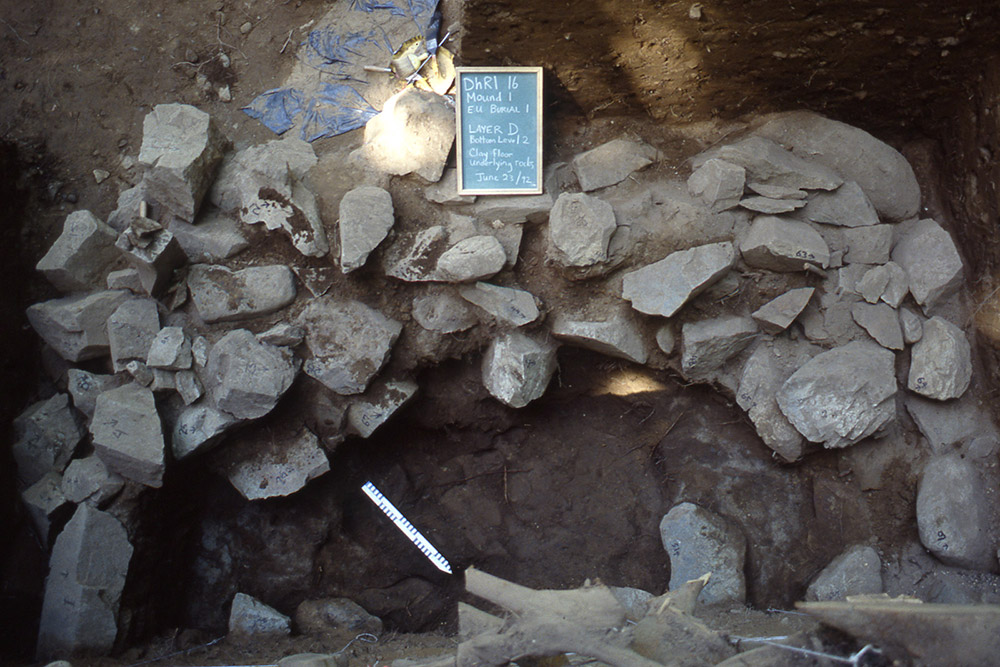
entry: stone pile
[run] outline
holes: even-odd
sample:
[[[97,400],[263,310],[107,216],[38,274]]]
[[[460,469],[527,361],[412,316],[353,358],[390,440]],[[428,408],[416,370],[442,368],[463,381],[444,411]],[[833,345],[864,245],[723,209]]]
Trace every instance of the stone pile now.
[[[482,353],[482,386],[500,402],[518,409],[543,395],[555,369],[560,342],[681,374],[731,391],[766,445],[790,462],[816,447],[843,448],[883,433],[897,420],[897,402],[902,395],[937,404],[964,396],[971,379],[971,349],[952,302],[963,281],[963,264],[951,237],[936,220],[917,217],[920,195],[912,170],[899,153],[860,130],[809,114],[775,116],[744,139],[696,155],[686,184],[644,169],[659,159],[656,149],[637,139],[618,139],[549,168],[545,195],[460,198],[446,163],[454,131],[452,113],[436,95],[408,89],[392,100],[365,132],[365,145],[349,157],[358,180],[340,192],[339,220],[323,220],[314,184],[318,159],[308,143],[287,138],[233,152],[208,115],[186,105],[159,105],[146,119],[139,161],[147,170],[138,185],[122,193],[106,224],[85,211],[73,213],[38,269],[66,296],[30,306],[28,320],[42,339],[69,364],[104,359],[64,374],[66,391],[31,407],[19,418],[15,456],[25,496],[39,525],[68,502],[99,515],[123,485],[159,487],[173,459],[202,456],[249,500],[292,494],[329,469],[326,450],[348,435],[369,437],[416,394],[415,374],[421,367],[453,356]],[[942,479],[968,474],[952,466],[926,472],[918,508],[922,539],[947,534],[950,563],[987,568],[977,522],[957,519],[958,507],[940,501]],[[295,383],[309,383],[312,400],[337,417],[297,427],[277,442],[234,428],[269,414]],[[734,527],[692,505],[667,516],[663,543],[682,561],[708,532],[731,544]],[[427,215],[421,222],[397,219],[394,184],[413,188],[420,180]],[[44,648],[111,647],[76,637],[43,615]],[[710,582],[705,595],[742,600],[743,580],[724,590]],[[258,608],[242,599],[234,610],[237,625]],[[99,599],[104,620],[116,614],[117,596]],[[742,542],[725,559],[742,576]],[[985,426],[960,439],[996,437]],[[772,287],[766,294],[752,288],[765,275]],[[700,577],[696,563],[677,576]],[[87,541],[99,559],[105,546]]]

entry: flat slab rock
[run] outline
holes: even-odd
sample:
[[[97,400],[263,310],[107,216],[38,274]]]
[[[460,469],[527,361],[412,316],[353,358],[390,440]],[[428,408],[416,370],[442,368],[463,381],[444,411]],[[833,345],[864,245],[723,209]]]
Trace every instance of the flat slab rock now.
[[[329,461],[316,436],[310,430],[305,429],[291,438],[276,438],[269,432],[250,433],[227,444],[223,450],[213,456],[213,467],[226,477],[237,491],[248,500],[288,496],[304,488],[309,481],[330,471]]]
[[[383,241],[395,222],[393,202],[390,193],[383,188],[372,186],[361,186],[346,193],[341,200],[339,208],[339,230],[341,254],[341,272],[347,273],[363,266],[371,252]]]
[[[350,431],[364,438],[369,437],[396,412],[412,399],[418,389],[418,384],[405,380],[389,380],[383,384],[378,383],[366,393],[364,397],[352,403],[349,407],[347,413],[347,424]]]
[[[815,292],[815,288],[807,287],[793,289],[770,301],[753,313],[752,317],[766,334],[779,334],[787,329],[803,310],[809,302]]]
[[[716,213],[738,206],[743,196],[746,182],[746,171],[743,167],[715,158],[707,160],[699,167],[693,171],[687,182],[687,187],[690,194],[701,201],[711,212]]]
[[[848,182],[831,192],[816,192],[802,210],[796,216],[814,222],[850,228],[857,228],[877,225],[879,221],[878,213],[858,183]]]
[[[289,267],[282,265],[256,266],[236,271],[220,265],[195,265],[189,270],[188,285],[192,299],[200,317],[207,323],[233,321],[265,315],[285,307],[294,300],[296,293],[294,274]]]
[[[515,288],[495,285],[483,282],[477,282],[473,285],[461,287],[459,292],[462,298],[480,308],[500,323],[516,327],[525,325],[537,320],[540,314],[535,297],[529,292]]]
[[[699,166],[711,158],[718,158],[745,168],[749,182],[790,189],[813,190],[832,190],[840,186],[843,180],[836,172],[816,162],[798,157],[773,141],[757,136],[750,136],[738,142],[712,149],[694,158],[694,166]]]
[[[552,327],[553,336],[574,345],[641,364],[645,363],[647,359],[646,345],[633,319],[626,313],[614,313],[605,320],[601,321],[578,319],[562,314],[555,317]]]
[[[754,221],[748,233],[740,243],[740,250],[744,260],[751,266],[780,272],[804,270],[806,263],[824,268],[830,265],[830,251],[822,236],[807,224],[801,222],[774,216],[759,216]]]
[[[692,298],[703,291],[729,271],[737,259],[733,243],[722,242],[704,245],[672,253],[659,261],[626,274],[623,279],[622,298],[631,302],[634,309],[646,314],[670,317]]]
[[[573,160],[573,167],[583,191],[587,192],[619,183],[632,173],[649,165],[658,157],[656,149],[643,142],[624,139],[616,139],[578,155]]]

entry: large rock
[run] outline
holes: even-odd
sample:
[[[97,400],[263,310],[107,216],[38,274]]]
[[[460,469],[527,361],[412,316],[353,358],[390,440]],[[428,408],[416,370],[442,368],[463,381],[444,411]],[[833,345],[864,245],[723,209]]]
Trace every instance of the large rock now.
[[[697,599],[704,604],[727,602],[743,603],[747,594],[743,569],[746,549],[746,540],[739,528],[730,521],[692,503],[686,502],[675,506],[662,518],[659,527],[662,543],[669,557],[671,574],[669,590],[679,589],[684,583],[698,578],[707,573],[711,573],[711,577]]]
[[[363,392],[388,359],[392,346],[402,330],[402,325],[379,312],[357,301],[339,301],[331,297],[314,299],[302,312],[298,322],[306,331],[305,342],[313,357],[305,362],[305,372],[339,394],[349,395]]]
[[[741,166],[746,170],[747,182],[795,190],[832,190],[840,186],[843,180],[839,175],[830,169],[816,162],[799,157],[786,150],[773,141],[757,136],[750,136],[736,143],[714,148],[694,158],[693,163],[695,167],[700,167],[709,159],[716,158]]]
[[[516,327],[526,325],[538,319],[540,313],[534,296],[527,291],[509,287],[504,287],[483,282],[478,282],[470,286],[463,286],[460,290],[461,297],[467,301],[477,306],[494,318],[498,323]]]
[[[735,207],[739,204],[744,192],[746,177],[746,171],[743,167],[718,159],[709,159],[698,168],[693,171],[687,182],[688,191],[694,197],[700,200],[711,212],[716,213]]]
[[[416,173],[427,181],[433,183],[441,178],[455,135],[455,114],[442,96],[412,87],[408,87],[388,100],[380,113],[366,124],[364,132],[364,144],[361,149],[362,155],[376,168],[385,173],[396,175]]]
[[[555,317],[552,326],[552,335],[573,345],[642,364],[647,361],[647,351],[645,342],[632,317],[628,312],[613,312],[602,320],[580,319],[561,314]]]
[[[94,416],[90,425],[95,450],[107,466],[125,478],[153,487],[161,487],[165,462],[163,434],[152,391],[135,383],[131,383],[104,392],[97,399]]]
[[[507,256],[502,244],[492,235],[478,235],[463,239],[445,251],[438,259],[434,279],[449,282],[466,282],[490,277],[502,270],[507,260]]]
[[[143,120],[143,139],[137,161],[148,169],[144,176],[146,192],[151,200],[165,207],[174,215],[188,222],[193,221],[203,198],[207,192],[229,143],[208,114],[189,105],[179,104],[159,104]]]
[[[880,214],[891,221],[905,220],[916,215],[920,205],[920,189],[912,169],[902,154],[863,130],[810,112],[802,111],[776,115],[756,130],[757,134],[771,139],[789,148],[796,154],[833,169],[847,180],[857,182],[871,200]]]
[[[789,378],[777,393],[777,402],[783,413],[802,435],[812,442],[822,443],[826,448],[838,448],[848,446],[876,433],[895,418],[896,377],[893,353],[873,343],[856,341],[818,355],[804,365]]]
[[[395,222],[393,202],[389,192],[380,187],[370,186],[361,186],[346,193],[341,200],[339,208],[339,226],[341,261],[341,269],[344,274],[361,267],[365,262],[370,254],[384,239]]]
[[[832,192],[818,192],[812,196],[805,207],[796,216],[813,222],[850,228],[866,227],[877,225],[879,221],[878,215],[873,205],[857,183],[847,182]]]
[[[379,618],[370,614],[358,604],[347,598],[322,598],[302,601],[296,609],[294,617],[296,626],[301,633],[309,635],[325,635],[334,630],[342,629],[350,632],[380,634],[383,629],[383,623]]]
[[[178,241],[168,229],[162,228],[158,222],[144,218],[138,218],[117,238],[116,245],[136,271],[142,288],[147,294],[154,295],[161,294],[173,277],[174,270],[186,263],[186,257]]]
[[[765,304],[756,311],[752,313],[752,317],[764,332],[773,335],[779,334],[788,328],[804,309],[815,292],[815,288],[805,287],[790,290]]]
[[[612,235],[616,229],[615,214],[610,204],[598,198],[582,193],[562,193],[551,210],[548,228],[549,250],[550,256],[561,265],[572,267],[585,267],[608,261],[608,246]]]
[[[214,465],[248,501],[290,495],[302,489],[311,480],[324,474],[330,470],[329,462],[315,435],[306,428],[291,438],[275,437],[273,433],[265,431],[250,433],[227,444],[215,459]]]
[[[418,384],[405,380],[390,380],[384,383],[377,383],[361,398],[350,405],[347,412],[347,425],[350,432],[365,438],[369,437],[396,412],[412,399],[418,389]]]
[[[555,201],[552,193],[548,191],[538,195],[518,195],[481,197],[476,203],[472,210],[477,218],[490,221],[499,221],[505,223],[539,223],[547,219]]]
[[[657,157],[657,150],[645,143],[624,139],[616,139],[573,157],[573,167],[583,191],[587,192],[618,183],[627,178],[630,174],[651,164]]]
[[[760,196],[753,196],[742,199],[740,203],[740,207],[754,212],[771,215],[790,213],[805,206],[805,201],[794,199],[777,199]]]
[[[59,393],[46,400],[33,403],[13,421],[14,441],[11,449],[17,468],[18,478],[25,487],[33,484],[50,471],[63,472],[85,432],[69,404],[69,396]]]
[[[876,225],[857,227],[844,230],[843,237],[848,249],[843,260],[850,263],[883,264],[889,261],[893,240],[894,225]]]
[[[106,654],[112,649],[118,631],[117,620],[121,596],[133,551],[124,528],[115,517],[82,503],[56,540],[50,558],[38,634],[37,657],[44,659],[84,652]]]
[[[110,352],[115,372],[124,370],[128,362],[136,360],[145,362],[153,339],[160,330],[160,324],[157,301],[151,299],[131,299],[119,306],[108,318],[107,325]]]
[[[250,331],[240,329],[229,332],[211,348],[202,379],[208,393],[217,408],[239,419],[256,419],[270,412],[295,379],[300,364],[290,351],[260,342]]]
[[[963,263],[951,236],[934,219],[924,219],[901,227],[899,231],[901,235],[892,251],[892,260],[901,266],[908,276],[910,292],[918,304],[927,309],[957,290],[963,281]]]
[[[250,596],[243,593],[236,593],[231,606],[228,626],[230,634],[240,638],[251,638],[264,639],[287,635],[291,633],[291,619],[269,606]]]
[[[871,335],[873,339],[885,348],[892,350],[902,350],[904,346],[903,334],[898,315],[892,307],[884,303],[873,304],[860,302],[852,306],[852,318]]]
[[[191,368],[193,361],[190,339],[182,327],[170,326],[162,329],[157,333],[149,347],[146,363],[148,367],[174,371],[181,371]]]
[[[735,249],[730,241],[699,246],[691,249],[672,253],[662,260],[625,274],[623,281],[622,297],[632,303],[632,307],[642,313],[670,317],[692,298],[709,287],[732,267],[736,259]]]
[[[177,219],[169,223],[168,230],[174,237],[190,263],[214,263],[233,256],[248,248],[250,244],[242,232],[240,223],[228,214],[212,208],[211,212],[200,214],[196,225]]]
[[[881,569],[881,561],[877,553],[872,547],[864,545],[855,545],[833,559],[827,566],[810,584],[804,599],[821,601],[834,600],[842,600],[849,596],[883,593],[883,583]]]
[[[467,330],[476,324],[477,320],[468,304],[462,299],[450,292],[427,292],[414,298],[412,305],[411,314],[418,324],[426,330],[444,334]]]
[[[956,453],[931,459],[925,467],[918,486],[916,509],[920,539],[924,546],[942,562],[964,568],[989,571],[996,567],[996,555],[990,535],[988,504],[990,502],[978,473],[972,464]]]
[[[752,319],[731,315],[701,321],[684,323],[681,331],[682,351],[681,363],[684,373],[691,377],[699,377],[722,366],[726,361],[747,347],[758,334],[758,328]]]
[[[301,181],[318,160],[311,144],[290,133],[282,138],[248,147],[226,157],[221,164],[217,177],[208,195],[213,204],[224,211],[231,212],[248,207],[260,198],[262,189],[272,189],[286,198],[292,198],[292,183]]]
[[[198,452],[204,452],[212,448],[228,430],[240,422],[238,418],[212,407],[205,399],[183,409],[176,418],[171,433],[171,447],[174,457],[179,460]]]
[[[483,360],[482,375],[484,385],[491,395],[510,407],[520,408],[543,395],[550,379],[556,368],[556,346],[546,341],[537,341],[519,332],[509,332],[493,340]]]
[[[194,265],[189,272],[188,285],[192,299],[200,317],[207,323],[241,320],[268,314],[284,308],[294,300],[296,293],[294,274],[286,265],[254,266],[236,271],[220,265]]]
[[[829,249],[822,236],[807,224],[800,222],[772,216],[759,216],[754,221],[749,231],[740,244],[740,251],[745,261],[751,266],[780,272],[804,270],[806,263],[825,268],[829,265],[830,257]]]
[[[247,224],[263,224],[268,231],[280,230],[289,237],[294,248],[306,257],[324,257],[330,250],[318,203],[313,192],[297,180],[292,180],[286,192],[272,187],[262,187],[258,192],[257,196],[239,210],[240,219]]]
[[[409,282],[433,281],[437,279],[436,266],[438,259],[448,246],[448,235],[444,226],[436,225],[418,231],[412,238],[394,244],[390,250],[386,262],[386,275]]]
[[[82,291],[103,286],[108,269],[121,256],[114,246],[118,234],[89,211],[81,210],[71,213],[65,220],[62,232],[36,266],[55,287],[64,292]]]
[[[935,316],[923,324],[923,333],[921,339],[912,348],[910,369],[908,375],[907,388],[926,397],[938,400],[947,400],[961,396],[969,386],[972,372],[970,343],[961,329],[941,317]]]
[[[67,387],[73,401],[73,406],[88,418],[93,416],[97,397],[106,390],[119,386],[125,382],[121,375],[106,375],[91,373],[84,370],[71,368],[67,372]]]
[[[93,455],[85,458],[73,460],[66,469],[61,481],[61,490],[67,500],[74,503],[90,502],[95,506],[99,506],[114,497],[124,486],[124,480],[118,475],[109,470],[99,456]]]
[[[39,336],[67,361],[76,362],[103,356],[109,353],[107,326],[108,317],[132,294],[122,290],[109,290],[60,298],[32,305],[27,310],[28,320]]]

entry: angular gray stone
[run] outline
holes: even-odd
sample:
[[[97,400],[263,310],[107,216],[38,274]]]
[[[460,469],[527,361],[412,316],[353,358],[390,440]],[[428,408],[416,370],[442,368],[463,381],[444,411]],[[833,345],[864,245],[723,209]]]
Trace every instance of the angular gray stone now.
[[[404,380],[390,380],[382,384],[378,384],[370,389],[364,396],[350,405],[347,412],[347,423],[349,431],[363,438],[369,437],[397,411],[407,403],[416,393],[419,387],[416,383]]]
[[[747,181],[760,184],[790,189],[811,190],[834,190],[844,181],[837,173],[813,161],[803,159],[786,150],[773,141],[757,136],[751,136],[736,143],[714,148],[694,158],[695,167],[700,166],[708,159],[716,158],[741,166],[746,170]]]
[[[631,302],[634,309],[642,313],[670,317],[692,298],[709,287],[732,267],[736,259],[735,249],[730,241],[699,246],[691,249],[672,253],[662,260],[625,274],[623,281],[622,298]]]
[[[476,203],[473,209],[475,216],[479,219],[494,221],[498,220],[504,223],[539,223],[547,219],[555,201],[550,191],[539,195],[518,195],[481,197]]]
[[[483,282],[478,282],[474,285],[460,287],[460,294],[463,299],[479,307],[495,319],[498,323],[517,327],[525,325],[537,320],[540,314],[534,296],[527,291],[509,287],[504,287]]]
[[[215,457],[214,465],[247,500],[256,500],[290,495],[304,488],[309,481],[324,474],[330,470],[329,462],[315,435],[306,428],[291,438],[276,437],[271,433],[250,433],[231,442]]]
[[[236,272],[221,265],[194,265],[188,274],[188,285],[192,299],[200,317],[207,323],[241,320],[272,313],[285,307],[294,300],[296,293],[294,273],[285,265],[253,266]]]
[[[379,618],[370,614],[358,604],[347,598],[322,598],[302,601],[296,609],[294,619],[299,632],[309,635],[325,635],[334,630],[342,629],[357,633],[366,632],[378,635],[383,631],[383,623]]]
[[[67,217],[60,235],[35,267],[58,289],[64,292],[81,291],[103,286],[108,269],[120,256],[114,245],[117,238],[116,231],[85,209],[71,213]]]
[[[916,506],[917,522],[921,543],[935,556],[944,563],[973,570],[990,571],[996,568],[996,554],[991,541],[987,495],[981,479],[972,463],[955,453],[932,458],[924,468],[918,487]]]
[[[687,182],[688,192],[694,197],[700,200],[711,212],[716,213],[735,207],[739,204],[743,195],[746,178],[746,172],[743,167],[718,159],[707,159],[699,168],[693,171]]]
[[[293,347],[302,343],[305,336],[305,330],[300,326],[284,322],[279,322],[266,331],[256,335],[261,342],[277,346],[288,346]]]
[[[864,545],[854,545],[833,559],[827,566],[810,584],[804,599],[821,601],[844,600],[847,596],[880,594],[884,591],[881,569],[881,561],[877,553],[872,547]]]
[[[210,212],[200,214],[195,224],[176,219],[169,222],[168,229],[173,235],[189,262],[194,263],[215,263],[233,256],[248,248],[250,244],[242,232],[240,223],[234,217],[213,208]]]
[[[152,369],[149,369],[145,362],[135,360],[127,363],[125,369],[132,378],[141,385],[147,387],[151,386],[154,380],[154,375]]]
[[[792,199],[776,199],[760,196],[753,196],[741,200],[739,204],[741,207],[751,211],[769,215],[775,215],[789,213],[805,206],[805,201]]]
[[[175,372],[156,368],[150,368],[153,378],[152,382],[149,386],[152,391],[159,392],[176,391]]]
[[[436,225],[419,231],[409,242],[395,244],[386,263],[386,275],[409,282],[430,281],[436,279],[436,264],[439,257],[448,246],[447,233],[443,226]]]
[[[729,602],[740,603],[744,602],[746,594],[744,567],[746,540],[739,528],[728,520],[692,503],[686,502],[674,506],[662,519],[659,526],[661,540],[670,560],[671,577],[668,590],[676,590],[688,581],[696,579],[707,573],[711,573],[711,578],[698,597],[698,601],[705,604]]]
[[[890,274],[888,269],[883,265],[873,267],[866,272],[856,284],[856,288],[864,300],[870,304],[874,304],[880,301],[888,286],[890,278]]]
[[[435,275],[436,279],[448,282],[466,282],[489,277],[503,269],[507,258],[503,247],[495,237],[487,235],[478,235],[461,240],[442,254],[438,259]]]
[[[178,241],[170,231],[162,228],[140,235],[136,228],[136,220],[120,234],[115,244],[116,248],[121,251],[138,274],[142,288],[147,294],[156,295],[163,291],[172,278],[174,270],[186,263],[187,259]],[[146,222],[159,227],[159,223],[150,220]]]
[[[805,200],[808,196],[808,192],[800,189],[777,186],[754,182],[747,183],[747,188],[761,196],[772,199],[787,200]]]
[[[192,370],[182,370],[174,373],[174,386],[185,405],[190,405],[199,399],[204,393],[204,388],[197,376]]]
[[[178,415],[171,432],[171,448],[175,459],[182,459],[195,453],[208,451],[218,442],[226,431],[240,422],[236,417],[216,409],[204,400],[187,407]]]
[[[360,150],[363,157],[377,169],[385,173],[396,175],[415,173],[430,183],[437,182],[441,177],[455,137],[455,113],[442,96],[409,87],[387,100],[380,113],[366,124],[364,134],[364,144]]]
[[[658,328],[655,336],[657,345],[663,353],[668,355],[672,353],[675,345],[675,336],[673,326],[668,323]]]
[[[552,335],[557,338],[573,345],[642,364],[648,359],[646,345],[631,315],[627,312],[612,312],[603,320],[577,319],[561,313],[555,317],[552,326]]]
[[[237,592],[232,602],[229,619],[229,633],[238,637],[257,638],[264,638],[289,635],[291,631],[291,619],[275,610],[271,607],[248,595]]]
[[[466,302],[448,291],[424,293],[413,299],[411,314],[418,324],[426,330],[444,334],[467,330],[476,324],[477,320]]]
[[[754,221],[749,231],[740,243],[740,250],[744,260],[751,266],[780,272],[804,270],[806,263],[825,268],[829,265],[830,257],[829,249],[822,237],[810,225],[797,221],[771,216],[759,216]]]
[[[209,350],[210,350],[210,342],[203,336],[200,335],[195,337],[192,343],[192,356],[195,364],[200,367],[204,367],[207,363]]]
[[[791,289],[765,304],[752,314],[753,319],[765,333],[776,335],[786,330],[804,309],[815,292],[815,288],[807,288]]]
[[[149,347],[146,361],[147,367],[178,371],[191,368],[193,361],[191,351],[191,343],[190,339],[182,327],[170,326],[162,329],[155,335]]]
[[[832,169],[849,181],[857,182],[867,195],[881,215],[892,221],[906,220],[918,214],[921,199],[919,186],[910,165],[898,151],[861,129],[807,111],[800,111],[783,114],[778,114],[754,132],[790,148],[793,152]]]
[[[90,502],[96,506],[100,505],[115,496],[124,487],[124,480],[118,475],[110,471],[103,461],[96,454],[85,458],[73,460],[66,469],[61,482],[61,489],[67,500],[74,503]]]
[[[891,350],[902,350],[904,346],[903,334],[896,311],[890,306],[883,303],[873,304],[860,302],[854,304],[851,311],[853,319],[863,328],[882,346]]]
[[[681,362],[684,373],[691,377],[701,376],[720,367],[729,359],[747,347],[758,336],[758,330],[754,321],[749,318],[732,315],[694,322],[687,322],[682,325],[681,338],[682,349]]]
[[[850,263],[884,264],[889,261],[893,242],[893,225],[877,224],[868,226],[848,228],[844,230],[844,240],[848,248],[843,260]]]
[[[347,273],[362,266],[370,254],[384,239],[395,222],[392,198],[388,191],[374,186],[360,186],[346,193],[341,200],[339,208],[339,228],[342,272]]]
[[[76,362],[103,356],[109,353],[107,321],[112,312],[127,299],[132,296],[129,292],[118,290],[109,290],[70,296],[31,305],[27,310],[28,320],[39,336],[67,361]]]
[[[137,269],[129,268],[108,272],[106,284],[109,290],[127,290],[135,294],[142,294],[144,291]]]
[[[260,198],[262,189],[271,189],[287,198],[292,198],[292,183],[301,180],[318,161],[311,144],[299,138],[291,132],[280,139],[272,140],[262,144],[248,147],[226,157],[221,164],[217,177],[208,195],[213,204],[224,211],[231,212],[249,206]]]
[[[103,375],[91,373],[84,370],[71,368],[67,372],[67,387],[73,401],[73,406],[90,419],[93,415],[97,397],[105,390],[119,386],[124,382],[120,375]]]
[[[193,221],[203,198],[210,186],[229,143],[208,114],[189,105],[177,104],[159,104],[144,118],[142,143],[138,157],[138,162],[146,167],[144,182],[147,195],[153,201],[165,207],[174,215],[188,222]]]
[[[608,246],[612,235],[616,229],[615,214],[610,204],[596,197],[581,193],[563,193],[558,198],[550,213],[548,229],[549,255],[563,266],[584,267],[608,261]]]
[[[507,333],[493,340],[483,360],[482,371],[483,384],[491,395],[510,407],[518,408],[523,407],[543,394],[556,367],[556,346],[548,341],[537,341],[517,331]]]
[[[312,191],[297,180],[292,180],[286,193],[270,187],[261,188],[256,197],[239,210],[240,218],[246,224],[263,224],[268,231],[280,230],[289,237],[294,248],[306,257],[324,257],[329,251],[329,245],[316,198]]]
[[[21,493],[21,498],[38,536],[43,545],[48,545],[50,541],[51,521],[52,515],[67,504],[67,499],[62,490],[62,476],[54,471],[50,471]]]
[[[918,304],[927,309],[957,290],[963,281],[963,263],[951,236],[934,219],[924,219],[901,227],[899,231],[901,235],[892,251],[892,260],[901,266],[908,276],[910,292]]]
[[[426,199],[431,202],[444,205],[457,205],[470,204],[475,202],[477,198],[475,195],[458,195],[457,168],[446,168],[441,178],[438,182],[432,184],[424,190]]]
[[[834,191],[815,193],[804,208],[798,213],[798,217],[814,222],[852,228],[878,225],[879,219],[875,208],[857,183],[847,182]]]
[[[118,631],[117,620],[121,596],[133,551],[124,528],[115,517],[82,503],[56,540],[49,562],[49,574],[46,580],[37,644],[37,657],[43,659],[79,653],[107,654],[112,648]]]
[[[116,373],[122,371],[129,362],[135,360],[146,361],[150,346],[160,329],[158,306],[154,299],[129,299],[118,307],[107,319],[107,329],[111,356]]]
[[[36,402],[23,411],[13,422],[14,442],[11,448],[19,479],[24,486],[30,486],[51,471],[62,472],[70,460],[76,447],[85,433],[69,404],[68,394],[59,393],[46,400]]]
[[[947,400],[961,396],[969,386],[972,372],[970,343],[961,329],[940,317],[936,316],[923,323],[923,331],[921,339],[913,345],[911,352],[911,361],[907,384],[908,389],[924,396],[937,400]]]
[[[493,236],[502,246],[506,255],[505,265],[511,267],[515,265],[517,261],[523,236],[523,223],[510,223],[497,220],[487,221],[468,216],[454,213],[448,215],[448,232],[449,240],[454,243],[472,236],[482,235]]]
[[[627,619],[636,622],[640,621],[646,615],[649,601],[656,597],[651,593],[640,589],[629,587],[619,587],[611,586],[609,588],[611,592],[626,611],[626,615]]]
[[[388,359],[391,349],[402,329],[402,325],[379,312],[357,301],[339,301],[329,297],[321,297],[312,301],[300,314],[298,322],[306,331],[305,342],[313,356],[305,364],[305,372],[338,394],[349,395],[363,392]]]
[[[956,450],[980,437],[996,440],[998,433],[988,414],[988,407],[979,405],[979,401],[970,393],[958,400],[943,402],[910,394],[905,396],[905,408],[935,453],[947,453]]]
[[[625,139],[616,139],[573,157],[572,164],[582,190],[587,192],[619,183],[627,178],[630,174],[647,166],[657,159],[657,150],[644,142]]]
[[[921,338],[923,334],[923,321],[920,316],[908,308],[900,308],[899,314],[901,326],[905,343],[910,344],[918,342]]]
[[[886,287],[881,296],[881,300],[894,308],[898,308],[906,296],[909,292],[909,284],[907,275],[904,269],[894,262],[889,260],[884,266],[889,278]]]
[[[299,369],[299,361],[286,349],[262,343],[248,330],[238,329],[229,332],[212,346],[202,379],[208,394],[217,408],[239,419],[256,419],[270,412],[295,379]]]
[[[104,392],[97,399],[94,416],[90,426],[96,453],[108,467],[125,478],[152,487],[160,487],[165,466],[164,443],[161,427],[152,391],[135,383],[131,383]]]
[[[328,292],[341,273],[334,267],[303,267],[295,266],[291,268],[302,284],[313,296],[317,297],[322,296]]]
[[[855,341],[818,355],[802,366],[785,382],[777,393],[777,402],[782,412],[803,436],[828,448],[846,447],[874,434],[894,420],[896,415],[895,404],[896,384],[894,354],[872,342]]]

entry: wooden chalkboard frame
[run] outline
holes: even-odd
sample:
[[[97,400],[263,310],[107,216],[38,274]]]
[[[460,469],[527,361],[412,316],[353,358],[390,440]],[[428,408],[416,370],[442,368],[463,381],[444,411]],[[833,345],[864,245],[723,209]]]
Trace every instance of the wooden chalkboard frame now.
[[[543,71],[541,67],[457,67],[456,72],[456,149],[458,185],[458,193],[462,195],[537,195],[543,192],[542,164],[543,126],[542,99]],[[535,74],[536,92],[534,103],[535,107],[535,187],[465,187],[465,148],[463,144],[463,137],[465,133],[465,121],[467,117],[463,115],[462,88],[463,74],[489,74],[492,73],[501,74]]]

